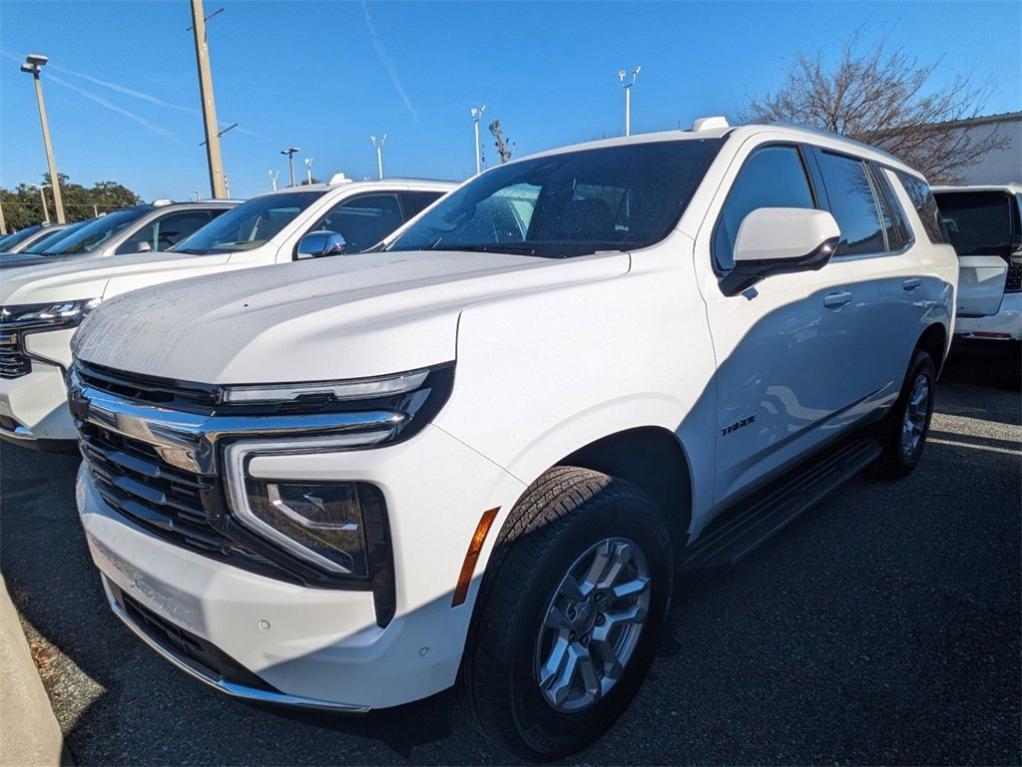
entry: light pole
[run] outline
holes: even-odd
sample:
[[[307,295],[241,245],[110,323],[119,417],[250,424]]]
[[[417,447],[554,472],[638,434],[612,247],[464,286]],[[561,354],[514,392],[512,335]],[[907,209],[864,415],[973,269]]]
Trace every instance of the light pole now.
[[[479,123],[486,106],[484,104],[479,107],[470,108],[470,113],[474,127],[475,149],[476,176],[481,172],[481,163],[480,140]]]
[[[280,154],[288,156],[288,158],[290,177],[290,186],[296,186],[296,181],[295,172],[294,168],[293,155],[301,150],[297,147],[292,146],[281,150]]]
[[[625,92],[625,136],[630,136],[631,89],[635,85],[637,77],[642,68],[641,65],[634,68],[630,82],[626,82],[626,71],[622,70],[618,72],[619,81]]]
[[[275,171],[271,169],[267,171],[270,179],[273,191],[277,191],[277,180],[279,176],[279,171]]]
[[[314,158],[308,157],[310,158],[305,158],[304,163],[306,167],[307,175],[307,182],[310,186],[313,183],[312,168]]]
[[[38,107],[40,115],[44,144],[51,184],[53,189],[55,209],[58,223],[65,223],[65,219],[59,180],[49,128],[40,76],[42,67],[48,62],[48,57],[38,54],[29,54],[26,58],[26,62],[20,66],[21,71],[33,75]]]
[[[206,140],[207,155],[212,196],[219,199],[227,196],[223,170],[213,85],[205,27],[205,18],[202,0],[191,0],[191,7],[193,23],[194,39]]]
[[[44,219],[44,224],[48,225],[51,223],[44,191],[48,185],[42,184],[36,186],[39,190]]]
[[[378,170],[378,177],[381,181],[384,177],[383,164],[383,146],[387,137],[387,133],[385,131],[379,139],[374,134],[369,137],[376,150]]]

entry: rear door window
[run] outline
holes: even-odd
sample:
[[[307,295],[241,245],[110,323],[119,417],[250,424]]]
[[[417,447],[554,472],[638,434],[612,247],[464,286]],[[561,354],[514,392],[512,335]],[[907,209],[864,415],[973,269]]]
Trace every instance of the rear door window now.
[[[827,190],[831,211],[841,231],[841,240],[835,256],[852,256],[885,253],[886,245],[880,211],[866,167],[862,160],[820,150],[818,157],[822,177]]]
[[[443,192],[413,191],[400,192],[400,197],[404,210],[406,219],[412,218],[430,205],[442,196]]]
[[[740,224],[749,213],[758,208],[815,208],[814,198],[801,155],[797,147],[777,145],[756,149],[742,167],[729,192],[714,232],[713,255],[718,271],[727,272],[734,266],[733,251]]]
[[[884,234],[888,251],[894,252],[901,251],[911,243],[912,238],[907,225],[903,211],[887,179],[886,174],[882,168],[870,162],[871,177],[874,183],[877,201],[879,205]]]

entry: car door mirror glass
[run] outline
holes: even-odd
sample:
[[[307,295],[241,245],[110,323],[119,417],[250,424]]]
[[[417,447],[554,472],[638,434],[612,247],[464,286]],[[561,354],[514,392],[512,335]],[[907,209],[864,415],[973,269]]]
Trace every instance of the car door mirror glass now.
[[[347,251],[347,243],[344,237],[338,232],[324,230],[307,233],[300,241],[297,249],[296,258],[300,260],[345,254]]]
[[[759,208],[749,213],[742,221],[736,239],[734,251],[734,268],[721,280],[721,287],[726,295],[734,295],[743,291],[759,280],[772,275],[823,268],[836,250],[841,236],[840,229],[831,213],[821,210],[797,208]]]

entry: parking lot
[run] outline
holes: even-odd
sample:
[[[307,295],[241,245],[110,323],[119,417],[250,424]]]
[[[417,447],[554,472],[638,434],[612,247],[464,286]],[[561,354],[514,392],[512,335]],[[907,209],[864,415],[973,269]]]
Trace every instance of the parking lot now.
[[[610,733],[578,758],[579,763],[770,764],[843,763],[1018,764],[1020,756],[1020,469],[1022,433],[1016,359],[958,356],[946,372],[923,465],[909,479],[892,485],[865,476],[852,481],[741,565],[684,579],[673,607],[673,629],[639,697]],[[22,617],[68,745],[78,764],[243,764],[494,763],[507,760],[451,713],[447,698],[358,719],[286,717],[227,700],[164,663],[118,623],[108,610],[76,519],[73,478],[79,462],[74,457],[37,454],[2,446],[3,572]]]

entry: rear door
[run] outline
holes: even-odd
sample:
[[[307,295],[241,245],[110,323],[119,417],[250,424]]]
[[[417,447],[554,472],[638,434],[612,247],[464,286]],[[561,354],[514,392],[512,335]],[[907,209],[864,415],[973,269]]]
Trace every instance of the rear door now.
[[[957,309],[958,315],[964,317],[978,317],[997,314],[1005,291],[1013,245],[1019,240],[1020,231],[1019,212],[1015,197],[1006,190],[956,190],[934,192],[948,236],[958,255],[960,272]]]

